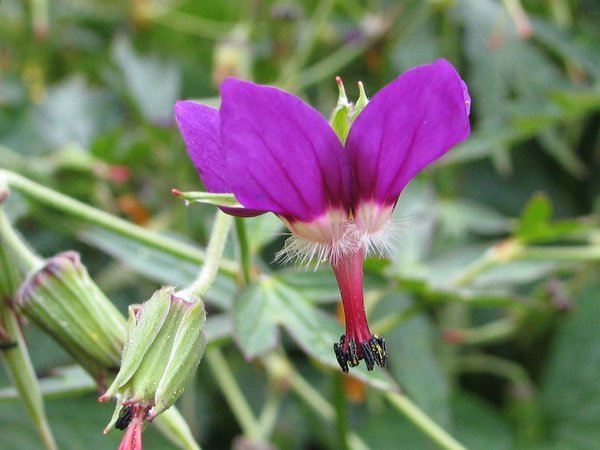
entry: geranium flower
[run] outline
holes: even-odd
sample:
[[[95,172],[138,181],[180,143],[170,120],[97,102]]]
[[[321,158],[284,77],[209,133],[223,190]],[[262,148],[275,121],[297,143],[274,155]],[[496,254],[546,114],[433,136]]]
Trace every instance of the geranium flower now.
[[[372,334],[368,326],[364,308],[362,272],[363,256],[367,250],[385,248],[390,234],[390,218],[401,191],[417,173],[468,136],[470,101],[466,86],[455,70],[447,61],[439,60],[432,64],[417,67],[407,71],[376,94],[353,122],[344,145],[321,114],[298,98],[278,89],[229,78],[220,85],[222,102],[219,110],[190,101],[180,101],[175,106],[176,119],[186,144],[189,155],[208,191],[218,193],[233,193],[244,209],[225,209],[229,214],[250,216],[273,211],[293,233],[279,257],[290,258],[329,260],[339,285],[345,315],[346,331],[334,348],[339,363],[344,373],[364,359],[369,371],[376,365],[385,366],[388,354],[383,338]]]

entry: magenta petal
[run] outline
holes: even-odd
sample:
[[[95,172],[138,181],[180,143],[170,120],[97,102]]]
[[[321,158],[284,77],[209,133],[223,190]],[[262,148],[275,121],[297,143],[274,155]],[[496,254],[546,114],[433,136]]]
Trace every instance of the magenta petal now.
[[[353,124],[346,142],[353,180],[352,207],[357,208],[361,201],[371,201],[384,206],[393,205],[407,183],[422,169],[443,155],[453,146],[468,137],[470,129],[468,117],[470,105],[470,100],[466,86],[452,66],[446,60],[439,60],[432,64],[418,67],[406,72],[375,95]]]
[[[217,193],[227,193],[232,192],[229,183],[225,177],[225,161],[220,141],[220,123],[218,110],[192,101],[178,101],[174,106],[176,120],[186,145],[188,153],[205,186],[207,191]]]
[[[308,221],[320,216],[331,207],[349,208],[349,171],[343,147],[326,120],[315,110],[296,97],[274,88],[262,86],[229,78],[221,84],[222,104],[220,111],[222,143],[226,156],[230,182],[235,196],[245,206],[253,209],[268,210],[292,219]]]
[[[207,191],[217,193],[231,193],[232,189],[227,178],[227,171],[225,167],[225,157],[222,150],[220,136],[220,124],[219,113],[216,109],[191,101],[179,101],[174,106],[176,120],[187,148],[188,154],[200,176]],[[253,216],[264,213],[266,211],[222,207],[223,211],[229,214],[240,216]]]

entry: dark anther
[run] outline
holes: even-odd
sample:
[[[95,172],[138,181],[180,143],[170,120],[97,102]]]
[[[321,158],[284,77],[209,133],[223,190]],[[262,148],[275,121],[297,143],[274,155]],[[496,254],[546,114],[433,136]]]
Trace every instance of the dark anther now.
[[[360,360],[364,360],[368,370],[372,371],[376,363],[379,367],[385,367],[387,364],[388,354],[385,339],[377,335],[372,336],[369,340],[360,342],[357,347],[356,340],[352,337],[346,341],[345,335],[342,335],[339,342],[334,344],[333,346],[337,361],[344,373],[348,373],[350,367],[354,367],[358,365]],[[347,349],[344,351],[344,346]]]
[[[375,336],[370,340],[371,348],[375,357],[377,364],[381,367],[385,367],[387,364],[388,355],[386,345],[385,339],[377,335],[373,335]]]
[[[133,418],[133,409],[130,405],[122,408],[116,421],[115,426],[118,429],[122,430],[126,429],[129,425]]]
[[[350,338],[348,342],[348,348],[346,354],[346,358],[350,367],[355,367],[359,364],[360,360],[360,357],[358,356],[356,342],[354,338]]]
[[[372,346],[371,347],[371,342],[364,341],[361,343],[361,347],[363,355],[364,360],[368,370],[371,371],[373,370],[375,363],[375,357],[372,352],[371,350]]]
[[[340,344],[336,343],[333,344],[333,346],[337,361],[341,368],[344,373],[348,373],[348,371],[349,371],[345,353],[344,354],[343,347],[343,340],[344,336],[342,336],[341,342]]]

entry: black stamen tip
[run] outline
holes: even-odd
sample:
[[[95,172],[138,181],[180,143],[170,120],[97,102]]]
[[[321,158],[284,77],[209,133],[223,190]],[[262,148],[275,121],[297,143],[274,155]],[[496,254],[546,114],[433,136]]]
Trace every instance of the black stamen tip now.
[[[351,338],[348,343],[348,348],[346,354],[346,358],[350,367],[355,367],[359,364],[360,360],[360,357],[358,356],[356,342],[354,338]]]
[[[130,405],[126,407],[122,408],[117,419],[115,423],[115,428],[120,429],[118,430],[123,430],[127,428],[131,422],[133,418],[133,409]]]
[[[387,365],[388,355],[385,339],[377,335],[374,335],[370,342],[377,364],[381,367],[385,367]]]
[[[372,352],[371,349],[370,340],[369,342],[365,341],[361,342],[361,347],[363,355],[364,360],[368,370],[371,371],[373,370],[375,363],[375,357]]]
[[[343,346],[336,343],[334,343],[333,346],[337,361],[341,368],[343,372],[344,373],[348,373],[349,370],[347,361],[343,350]]]

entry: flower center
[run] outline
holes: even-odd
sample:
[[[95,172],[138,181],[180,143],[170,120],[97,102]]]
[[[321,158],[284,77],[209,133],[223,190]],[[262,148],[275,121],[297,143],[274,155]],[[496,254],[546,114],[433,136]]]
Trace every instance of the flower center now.
[[[276,259],[285,262],[296,260],[302,263],[308,263],[314,258],[319,262],[327,260],[336,261],[345,255],[356,251],[361,245],[356,228],[349,218],[348,212],[340,209],[330,209],[320,216],[309,222],[294,220],[279,216],[293,235],[286,241],[285,245],[276,256]]]

